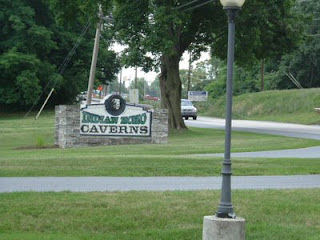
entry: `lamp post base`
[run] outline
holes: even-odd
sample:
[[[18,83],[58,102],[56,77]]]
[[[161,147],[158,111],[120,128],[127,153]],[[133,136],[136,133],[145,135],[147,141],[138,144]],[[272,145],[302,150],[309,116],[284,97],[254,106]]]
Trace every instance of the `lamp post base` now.
[[[219,218],[215,216],[205,216],[204,218],[203,229],[203,233],[202,240],[245,240],[245,219],[239,217],[232,219],[234,218]]]
[[[230,218],[235,219],[236,217],[235,213],[231,213],[217,212],[216,215],[216,217],[221,218]]]

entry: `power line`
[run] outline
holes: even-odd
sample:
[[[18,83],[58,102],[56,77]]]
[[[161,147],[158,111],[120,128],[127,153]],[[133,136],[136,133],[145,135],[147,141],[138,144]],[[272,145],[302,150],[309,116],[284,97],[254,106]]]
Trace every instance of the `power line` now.
[[[189,8],[187,9],[181,10],[184,11],[188,11],[198,8],[207,4],[211,2],[215,2],[217,0],[209,0],[205,2],[197,5]]]
[[[182,5],[176,7],[175,9],[179,9],[194,3],[198,1],[201,1],[199,0],[193,0],[193,1],[186,3]]]
[[[65,58],[63,62],[60,65],[57,71],[61,76],[64,72],[71,59],[79,45],[83,37],[87,31],[90,25],[90,23],[86,23],[88,24],[85,26],[77,40],[72,49]],[[53,80],[53,78],[52,75],[50,80],[45,87],[42,92],[35,101],[33,105],[24,117],[27,117],[29,114],[33,109],[40,99],[45,91],[51,83]],[[52,88],[52,89],[56,86],[57,82],[55,82]]]
[[[64,60],[62,64],[59,67],[58,72],[61,74],[63,74],[64,71],[69,62],[70,62],[71,58],[74,54],[77,48],[78,48],[83,37],[87,31],[90,25],[90,23],[88,23],[82,31],[80,35],[77,40],[77,41],[74,45],[72,49]]]

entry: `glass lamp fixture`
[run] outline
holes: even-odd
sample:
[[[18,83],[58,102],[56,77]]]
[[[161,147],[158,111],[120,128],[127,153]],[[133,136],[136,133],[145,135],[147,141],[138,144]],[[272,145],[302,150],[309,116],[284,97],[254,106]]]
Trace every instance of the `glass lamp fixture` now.
[[[240,8],[242,7],[245,1],[246,0],[220,0],[220,1],[223,6],[223,7],[228,8],[234,8],[232,7]]]

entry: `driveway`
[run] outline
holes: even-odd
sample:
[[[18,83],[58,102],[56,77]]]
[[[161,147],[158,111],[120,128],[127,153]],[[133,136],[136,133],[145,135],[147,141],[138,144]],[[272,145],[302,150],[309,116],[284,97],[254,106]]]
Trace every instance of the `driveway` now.
[[[273,122],[263,121],[236,120],[232,120],[232,129],[238,131],[251,132],[284,136],[302,138],[320,140],[320,126],[313,126],[298,124],[293,124]],[[320,159],[320,146],[316,146],[318,147],[313,147],[297,149],[280,150],[255,152],[251,152],[231,153],[231,157],[256,158],[316,158]],[[225,129],[225,119],[206,117],[198,117],[198,121],[185,120],[186,125],[194,127],[204,128]],[[219,153],[217,154],[195,154],[198,156],[223,156],[223,153]]]
[[[311,158],[320,159],[320,146],[318,147],[312,147],[297,149],[275,150],[268,151],[252,152],[247,152],[231,153],[231,157],[244,158],[300,158],[304,159],[307,158]],[[209,157],[211,156],[222,157],[225,155],[222,153],[209,154],[211,153],[207,154],[194,154],[197,156]]]
[[[261,121],[239,120],[232,120],[232,129],[237,131],[252,132],[277,135],[292,137],[312,139],[320,140],[320,125],[313,126],[298,124],[281,123],[275,122]],[[186,125],[192,127],[207,128],[224,129],[225,125],[225,119],[206,117],[198,117],[197,121],[191,120],[185,120]]]

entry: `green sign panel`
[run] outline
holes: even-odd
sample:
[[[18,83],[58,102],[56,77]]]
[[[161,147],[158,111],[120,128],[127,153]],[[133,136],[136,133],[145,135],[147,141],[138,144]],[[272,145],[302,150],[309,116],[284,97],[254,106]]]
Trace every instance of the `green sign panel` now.
[[[143,107],[132,105],[126,104],[124,100],[120,96],[117,98],[115,98],[109,101],[107,100],[105,104],[95,104],[87,105],[80,110],[80,135],[110,136],[140,137],[151,137],[151,128],[152,112],[143,109]]]

